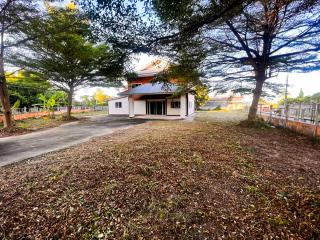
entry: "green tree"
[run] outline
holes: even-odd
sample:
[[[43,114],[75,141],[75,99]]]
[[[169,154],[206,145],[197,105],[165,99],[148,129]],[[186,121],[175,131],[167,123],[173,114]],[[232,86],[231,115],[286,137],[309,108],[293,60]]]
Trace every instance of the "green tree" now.
[[[50,84],[46,81],[42,80],[39,76],[25,71],[18,71],[11,73],[6,73],[7,87],[8,85],[10,103],[12,106],[18,99],[20,102],[20,107],[30,107],[37,102],[37,94],[44,93],[50,88]]]
[[[317,93],[316,93],[311,96],[312,100],[318,103],[320,103],[320,92],[319,92]]]
[[[88,107],[93,107],[95,104],[96,100],[91,96],[87,95],[83,95],[82,97],[81,95],[81,100],[82,104]]]
[[[171,57],[185,57],[181,52],[195,52],[194,48],[199,49],[200,42],[205,59],[198,62],[198,71],[206,74],[204,80],[210,79],[215,91],[224,92],[231,90],[235,93],[247,94],[252,93],[253,99],[248,116],[249,120],[255,120],[260,97],[274,92],[278,93],[282,86],[267,80],[277,75],[281,71],[301,71],[312,70],[314,66],[318,66],[317,54],[320,49],[318,42],[320,37],[319,18],[319,2],[315,0],[304,1],[300,0],[281,0],[275,1],[271,0],[253,1],[199,1],[185,0],[181,1],[161,0],[156,0],[145,3],[146,9],[151,9],[151,22],[156,26],[151,30],[138,28],[140,43],[151,49],[156,53],[160,52]],[[119,35],[133,34],[128,33],[126,26],[131,22],[126,20],[133,16],[137,16],[138,8],[135,0],[123,1],[117,5],[115,0],[102,0],[95,4],[85,6],[86,0],[80,1],[83,5],[84,9],[91,15],[93,20],[100,22],[100,30],[104,25],[108,29],[112,29],[108,24],[115,12],[119,12],[117,21],[123,31],[116,32]],[[182,61],[174,59],[175,64]],[[193,47],[192,42],[197,44]]]
[[[4,127],[12,127],[12,114],[10,104],[9,93],[7,84],[6,73],[6,69],[5,68],[9,66],[9,61],[11,58],[12,49],[13,49],[25,44],[31,38],[25,34],[31,31],[34,21],[42,17],[41,6],[38,1],[30,0],[2,0],[0,3],[0,99],[2,107],[4,111]]]
[[[123,52],[117,51],[104,44],[96,44],[87,40],[90,34],[90,30],[88,20],[82,15],[78,9],[50,7],[48,13],[48,17],[43,22],[39,22],[38,26],[34,31],[42,36],[37,38],[28,44],[28,49],[33,53],[28,55],[17,55],[14,61],[17,65],[22,66],[31,71],[33,71],[40,75],[43,79],[47,79],[56,88],[67,93],[68,97],[68,103],[67,120],[71,115],[72,104],[74,92],[78,89],[85,86],[113,86],[120,85],[124,69],[124,63],[127,57]]]
[[[215,90],[223,92],[230,90],[236,93],[253,93],[253,99],[247,119],[254,120],[256,117],[257,108],[260,97],[268,93],[267,89],[274,91],[278,91],[281,86],[268,81],[267,80],[275,76],[279,71],[298,70],[305,71],[309,64],[312,66],[318,62],[317,57],[317,53],[320,49],[319,45],[314,43],[319,42],[319,35],[320,31],[319,24],[319,7],[317,1],[281,0],[277,1],[267,0],[249,2],[240,9],[240,13],[226,19],[222,19],[219,25],[206,23],[201,24],[201,31],[189,31],[189,36],[196,37],[201,40],[206,56],[205,60],[201,64],[204,72],[208,78],[212,77],[212,83]],[[166,14],[173,11],[164,7],[165,19],[168,24],[172,24],[178,27],[182,24],[188,22],[191,18],[187,15],[182,16],[178,11],[174,15]],[[195,9],[198,3],[191,3],[190,9]],[[158,11],[162,14],[163,8]]]
[[[65,99],[65,95],[64,92],[61,92],[57,91],[52,94],[48,94],[46,95],[42,94],[42,93],[38,95],[38,99],[42,102],[43,107],[49,111],[49,116],[52,118],[54,118],[54,115],[55,107],[58,106],[59,102],[64,100]],[[51,112],[51,116],[50,114]]]
[[[199,85],[195,87],[195,97],[196,109],[197,109],[205,104],[209,99],[209,90],[207,86],[203,85],[201,86]]]
[[[302,88],[301,88],[299,93],[298,98],[304,98],[305,94],[304,96],[304,92]]]
[[[296,102],[300,102],[301,103],[307,101],[307,97],[305,97],[304,93],[302,88],[301,88],[299,93],[298,96],[293,100]]]

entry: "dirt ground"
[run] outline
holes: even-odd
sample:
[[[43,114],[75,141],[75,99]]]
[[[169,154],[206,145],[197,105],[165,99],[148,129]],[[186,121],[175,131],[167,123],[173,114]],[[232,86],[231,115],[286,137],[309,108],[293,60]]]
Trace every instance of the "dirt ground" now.
[[[241,127],[237,122],[245,116],[241,113],[211,112],[202,112],[193,122],[181,121],[154,121],[139,125],[133,129],[121,131],[110,136],[98,138],[86,143],[61,151],[34,158],[25,162],[0,168],[0,238],[9,239],[192,239],[320,239],[320,145],[312,143],[310,139],[279,129],[256,129]]]

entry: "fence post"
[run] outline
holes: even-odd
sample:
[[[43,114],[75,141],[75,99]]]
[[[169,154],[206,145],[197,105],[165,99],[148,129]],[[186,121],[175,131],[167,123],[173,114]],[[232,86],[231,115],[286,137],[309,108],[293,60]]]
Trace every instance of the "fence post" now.
[[[316,103],[315,102],[312,106],[311,115],[311,122],[317,123],[316,122],[317,120],[316,119],[318,108],[318,104]]]
[[[269,118],[269,122],[272,123],[272,117],[273,107],[274,106],[270,105],[270,109]]]
[[[314,128],[314,138],[317,138],[317,132],[319,124],[318,125],[319,121],[319,116],[320,110],[319,112],[320,108],[319,110],[320,106],[320,104],[316,104],[315,113],[314,123],[315,127]]]
[[[300,122],[302,119],[302,103],[300,103],[299,106],[298,119]]]

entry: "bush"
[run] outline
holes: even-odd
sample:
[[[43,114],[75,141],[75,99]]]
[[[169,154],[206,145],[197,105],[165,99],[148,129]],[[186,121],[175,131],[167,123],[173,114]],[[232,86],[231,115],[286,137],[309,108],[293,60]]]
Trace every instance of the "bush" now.
[[[222,110],[221,106],[219,104],[215,109],[214,107],[214,111],[217,111]]]

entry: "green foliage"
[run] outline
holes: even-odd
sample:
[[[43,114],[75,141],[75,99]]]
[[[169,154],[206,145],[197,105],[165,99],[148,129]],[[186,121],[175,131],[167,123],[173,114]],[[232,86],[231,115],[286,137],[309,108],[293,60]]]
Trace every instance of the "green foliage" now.
[[[196,108],[198,108],[204,105],[209,99],[209,90],[207,86],[203,85],[199,85],[195,87],[195,98]]]
[[[83,95],[82,97],[81,95],[81,101],[83,104],[84,105],[90,107],[94,106],[95,104],[95,99],[92,97],[87,95]]]
[[[89,106],[87,107],[92,107],[98,105],[106,105],[108,104],[108,100],[110,97],[105,94],[102,89],[97,89],[93,95],[92,96],[86,95],[81,96],[81,101],[82,105]]]
[[[10,92],[6,83],[6,72],[11,66],[12,55],[18,52],[25,52],[24,48],[17,50],[17,48],[24,46],[30,39],[27,33],[33,32],[32,31],[34,23],[40,19],[45,17],[42,13],[41,1],[27,0],[6,0],[0,2],[1,23],[0,34],[2,36],[0,39],[0,89],[0,99],[1,105],[4,111],[4,127],[10,127],[13,125],[10,103],[12,104],[19,99],[25,107],[28,103],[28,98],[23,94],[16,90]],[[55,0],[47,0],[51,2]],[[9,98],[11,94],[13,97]]]
[[[48,17],[34,25],[34,31],[29,33],[31,37],[38,36],[27,46],[32,54],[24,55],[16,55],[13,61],[17,65],[36,73],[43,79],[48,79],[53,86],[68,94],[68,105],[71,109],[74,91],[85,86],[120,86],[124,68],[125,54],[104,44],[98,44],[88,40],[91,34],[90,29],[89,22],[78,9],[65,9],[54,7],[48,7]]]
[[[12,109],[18,109],[19,108],[21,103],[19,98],[12,106]]]
[[[187,0],[173,1],[167,0],[159,1],[152,1],[154,10],[163,24],[169,28],[167,36],[159,36],[159,43],[169,56],[181,55],[181,52],[192,52],[197,48],[206,56],[199,64],[197,71],[205,73],[201,80],[209,80],[216,91],[223,92],[231,90],[235,93],[247,94],[254,93],[254,100],[249,115],[250,119],[255,119],[258,101],[261,96],[272,95],[279,92],[283,86],[267,80],[275,76],[280,71],[297,70],[303,70],[309,66],[317,65],[318,61],[316,52],[320,49],[312,43],[319,41],[319,5],[317,1],[243,1],[191,1]],[[200,48],[197,44],[187,44],[191,41],[200,44]]]
[[[294,97],[289,97],[287,98],[287,102],[288,104],[299,103],[320,103],[320,93],[316,93],[312,95],[306,96],[305,97],[302,90],[302,94],[301,91],[297,97],[293,98]],[[279,105],[283,105],[285,104],[285,100],[283,96],[278,102]]]
[[[47,94],[47,96],[43,94],[39,94],[38,97],[38,98],[41,102],[42,100],[43,108],[46,109],[51,112],[51,117],[54,117],[54,114],[55,108],[59,102],[64,101],[65,101],[66,97],[66,94],[63,92],[55,91],[57,92]]]
[[[219,105],[215,108],[213,109],[216,111],[220,111],[222,109],[220,105]]]
[[[20,107],[30,107],[37,102],[37,95],[44,92],[48,90],[50,86],[47,81],[41,79],[38,75],[25,71],[19,71],[15,73],[6,73],[7,82],[10,96],[10,103],[13,104],[18,100],[21,102]]]
[[[205,101],[206,95],[209,91],[201,79],[203,72],[198,68],[205,57],[201,48],[197,42],[193,41],[189,41],[184,43],[184,47],[175,57],[166,70],[158,74],[154,80],[154,81],[159,82],[168,83],[173,82],[180,87],[179,92],[186,92],[192,89],[195,89],[195,92],[198,92],[198,96],[199,104],[203,104],[201,102]],[[194,45],[193,51],[189,51],[188,45]]]
[[[304,98],[304,92],[302,88],[301,87],[298,97],[300,98]]]
[[[316,93],[311,96],[315,98],[320,98],[320,92]]]

